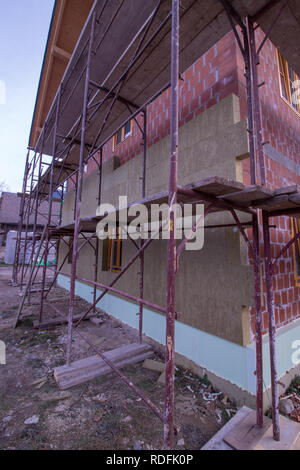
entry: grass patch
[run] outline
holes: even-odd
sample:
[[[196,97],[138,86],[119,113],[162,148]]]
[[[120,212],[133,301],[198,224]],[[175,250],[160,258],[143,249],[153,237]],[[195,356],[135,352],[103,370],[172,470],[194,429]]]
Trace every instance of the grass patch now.
[[[26,319],[21,321],[21,326],[24,328],[32,328],[33,326],[33,321],[30,319]]]
[[[108,378],[107,376],[100,376],[93,379],[92,383],[95,385],[103,385],[107,382]]]
[[[44,401],[39,405],[39,413],[41,413],[42,417],[48,411],[52,410],[58,406],[59,404],[58,400],[53,399],[49,399]]]
[[[39,369],[43,367],[44,365],[44,363],[41,359],[37,358],[30,358],[28,359],[27,360],[27,365],[33,368],[37,368]]]
[[[208,387],[212,384],[211,383],[208,378],[207,374],[206,374],[202,377],[198,377],[198,382],[199,380],[200,384]]]
[[[18,437],[16,444],[20,450],[38,450],[43,444],[43,443],[47,442],[46,437],[42,433],[40,426],[36,425],[25,426]]]
[[[10,400],[8,398],[6,393],[2,393],[0,394],[1,412],[7,413],[6,412],[11,410],[12,408],[12,404]]]
[[[126,368],[124,368],[125,373],[128,374],[136,375],[137,374],[140,372],[138,368],[137,369],[136,365],[130,365],[126,366]]]
[[[49,332],[45,332],[45,333],[36,334],[31,336],[31,337],[25,339],[25,340],[22,344],[22,346],[31,347],[38,345],[42,345],[48,343],[48,342],[52,342],[56,340],[58,336],[57,334]]]
[[[234,415],[235,414],[231,412],[226,409],[226,407],[219,407],[219,408],[221,411],[222,417],[225,422],[226,423],[230,421]]]
[[[143,379],[138,382],[137,387],[147,391],[153,391],[155,387],[155,384],[153,382],[148,379]]]
[[[291,383],[288,389],[287,390],[287,395],[291,394],[296,392],[296,393],[300,394],[300,376],[296,376]]]

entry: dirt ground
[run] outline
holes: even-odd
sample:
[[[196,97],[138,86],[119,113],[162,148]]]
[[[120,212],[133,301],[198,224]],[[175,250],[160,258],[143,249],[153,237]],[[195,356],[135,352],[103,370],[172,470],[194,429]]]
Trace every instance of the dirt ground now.
[[[113,373],[93,380],[64,392],[60,391],[53,377],[53,368],[65,364],[66,336],[66,325],[47,330],[33,330],[32,325],[38,317],[40,293],[32,294],[31,305],[25,307],[21,325],[17,329],[13,328],[20,299],[16,288],[10,285],[11,268],[0,267],[0,339],[6,343],[6,365],[0,365],[0,449],[70,449],[127,450],[136,449],[155,450],[163,448],[163,427],[161,422],[145,404]],[[215,392],[206,378],[200,378],[183,369],[176,368],[176,423],[180,431],[176,438],[177,449],[186,450],[200,449],[237,411],[223,394],[211,395]],[[87,320],[79,327],[101,350],[106,351],[137,341],[136,331],[118,322],[99,310],[99,316],[105,321],[99,326]],[[158,383],[160,373],[144,369],[142,363],[122,370],[162,411],[164,404],[164,386]],[[88,345],[74,334],[73,347],[73,360],[95,355]],[[55,304],[58,309],[67,313],[68,299],[67,292],[56,287],[50,294],[50,299],[64,298]],[[79,314],[86,310],[88,303],[77,298],[75,314]],[[54,312],[45,311],[46,318],[54,318]],[[156,352],[154,359],[162,362],[162,358]]]

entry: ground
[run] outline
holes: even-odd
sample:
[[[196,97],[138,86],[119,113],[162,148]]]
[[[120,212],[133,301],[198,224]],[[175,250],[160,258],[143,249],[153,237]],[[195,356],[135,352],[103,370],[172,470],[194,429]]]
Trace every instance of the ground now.
[[[0,449],[103,449],[108,450],[163,449],[163,425],[153,413],[128,387],[114,372],[66,391],[60,391],[53,377],[53,367],[65,364],[66,336],[66,325],[49,330],[33,330],[32,325],[38,318],[40,295],[38,291],[31,296],[31,304],[25,307],[21,325],[17,329],[13,329],[20,299],[17,288],[11,285],[11,268],[0,266],[0,340],[5,341],[7,352],[6,365],[0,365]],[[176,448],[192,450],[201,448],[225,423],[237,411],[223,394],[216,395],[206,378],[200,378],[183,369],[176,369],[176,425],[180,428],[176,440]],[[105,320],[100,326],[87,321],[79,327],[101,350],[105,351],[137,341],[137,331],[117,322],[105,313],[99,311],[99,316]],[[142,363],[122,370],[162,411],[164,404],[164,386],[158,383],[159,373],[145,369]],[[73,360],[94,355],[89,346],[78,337],[74,336],[73,345]],[[68,312],[68,293],[56,287],[50,294],[50,299],[64,299],[54,304],[62,311]],[[77,298],[76,303],[76,314],[86,311],[87,303]],[[162,361],[162,357],[156,352],[154,359]],[[54,316],[53,312],[46,311],[47,318]],[[33,424],[24,424],[29,420]]]

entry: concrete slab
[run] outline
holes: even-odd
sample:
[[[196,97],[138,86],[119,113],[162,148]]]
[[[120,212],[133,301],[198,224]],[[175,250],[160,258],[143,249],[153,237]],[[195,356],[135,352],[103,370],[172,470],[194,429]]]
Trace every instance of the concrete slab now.
[[[252,450],[300,450],[300,424],[294,422],[283,416],[280,416],[281,439],[279,443],[273,440],[273,431],[272,426],[269,426],[262,437],[260,435],[260,441],[256,444],[254,446]],[[251,418],[254,411],[244,405],[233,418],[200,450],[236,450],[225,441],[230,433],[242,426],[244,422]]]
[[[280,416],[280,421],[281,437],[280,442],[274,441],[273,436],[273,431],[271,426],[268,430],[260,441],[255,447],[254,450],[300,450],[300,424],[297,423],[283,416]]]

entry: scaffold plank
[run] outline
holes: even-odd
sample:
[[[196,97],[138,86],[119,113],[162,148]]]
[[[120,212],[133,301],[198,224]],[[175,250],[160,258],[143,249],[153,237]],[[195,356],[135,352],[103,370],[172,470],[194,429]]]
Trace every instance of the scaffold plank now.
[[[111,369],[99,356],[95,355],[95,356],[90,357],[73,362],[70,366],[65,365],[54,369],[54,377],[61,390],[65,390],[77,385],[91,380],[97,377],[109,374]],[[130,344],[104,353],[105,355],[116,367],[120,368],[143,361],[153,356],[153,350],[149,345],[143,344]]]

